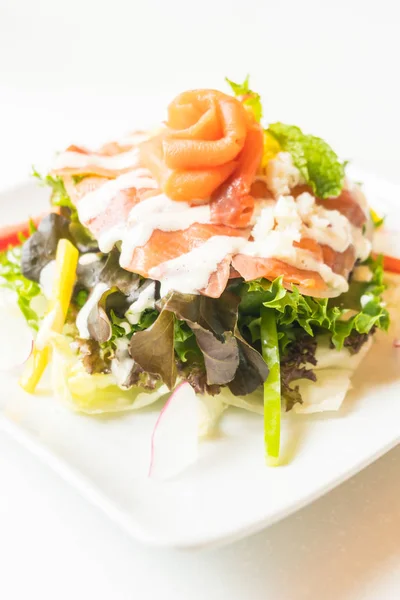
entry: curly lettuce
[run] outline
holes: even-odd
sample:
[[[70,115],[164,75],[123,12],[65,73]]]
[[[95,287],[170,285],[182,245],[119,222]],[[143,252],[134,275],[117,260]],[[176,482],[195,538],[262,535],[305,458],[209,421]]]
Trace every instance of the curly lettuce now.
[[[17,303],[28,324],[33,330],[37,331],[39,326],[40,317],[33,305],[33,300],[41,294],[41,288],[37,282],[28,280],[22,273],[21,266],[21,247],[14,247],[0,253],[0,287],[5,287],[15,292],[17,296]]]
[[[334,347],[340,350],[345,344],[346,339],[354,333],[367,334],[375,327],[387,330],[389,325],[389,315],[382,300],[382,293],[384,289],[382,259],[371,260],[366,261],[372,273],[372,281],[365,283],[351,282],[349,292],[334,299],[321,299],[302,295],[294,285],[290,292],[283,285],[282,276],[271,282],[261,279],[244,284],[241,291],[241,301],[240,308],[243,324],[249,328],[255,336],[257,329],[257,319],[252,321],[251,316],[259,317],[261,306],[277,310],[277,323],[280,348],[283,353],[288,345],[302,332],[312,336],[317,332],[329,333]]]

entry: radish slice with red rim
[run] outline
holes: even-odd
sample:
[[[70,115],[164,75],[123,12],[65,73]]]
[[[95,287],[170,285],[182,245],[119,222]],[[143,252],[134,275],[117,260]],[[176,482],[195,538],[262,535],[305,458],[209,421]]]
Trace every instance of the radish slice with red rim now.
[[[149,476],[154,479],[163,480],[176,476],[197,460],[198,456],[199,412],[198,402],[195,392],[188,382],[183,382],[173,391],[166,403],[159,416],[152,434],[151,447],[151,458]]]

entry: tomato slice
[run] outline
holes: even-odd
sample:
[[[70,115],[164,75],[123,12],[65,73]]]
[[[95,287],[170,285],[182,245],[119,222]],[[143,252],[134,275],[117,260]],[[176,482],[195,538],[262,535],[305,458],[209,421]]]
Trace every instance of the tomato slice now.
[[[383,255],[383,266],[385,271],[395,273],[400,273],[400,258],[398,258],[386,255]]]
[[[21,245],[20,236],[29,237],[30,233],[29,228],[29,221],[20,223],[14,224],[3,227],[0,228],[0,251],[2,251],[15,246]],[[31,219],[31,222],[37,227],[43,217],[47,212]]]

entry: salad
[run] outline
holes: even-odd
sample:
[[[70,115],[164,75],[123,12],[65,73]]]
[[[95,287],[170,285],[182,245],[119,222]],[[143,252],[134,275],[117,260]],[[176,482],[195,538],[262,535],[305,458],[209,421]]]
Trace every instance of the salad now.
[[[1,234],[0,274],[4,285],[14,292],[19,307],[35,339],[19,384],[33,394],[49,364],[54,394],[79,412],[98,413],[139,409],[169,395],[153,435],[153,449],[168,427],[175,427],[169,443],[187,455],[191,452],[179,436],[208,435],[229,404],[263,414],[266,459],[272,464],[279,462],[281,414],[286,411],[307,412],[338,409],[350,386],[350,378],[370,346],[375,331],[388,329],[389,316],[383,300],[383,258],[371,253],[373,232],[381,220],[370,210],[360,185],[346,178],[345,165],[327,143],[291,124],[263,122],[260,96],[249,88],[248,77],[242,85],[228,80],[231,95],[210,88],[183,92],[169,104],[166,122],[153,131],[138,131],[93,150],[73,145],[57,155],[47,175],[33,174],[51,190],[49,212],[24,226],[9,229]]]

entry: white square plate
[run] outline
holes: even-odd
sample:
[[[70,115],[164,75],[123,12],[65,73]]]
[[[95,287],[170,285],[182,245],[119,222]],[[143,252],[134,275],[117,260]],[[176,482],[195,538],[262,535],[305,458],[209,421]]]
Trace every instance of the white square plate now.
[[[19,389],[15,376],[1,374],[0,411],[0,426],[47,463],[131,535],[147,544],[179,548],[197,548],[228,542],[262,529],[312,501],[358,471],[397,444],[400,438],[400,351],[392,348],[393,336],[378,334],[371,350],[353,379],[354,387],[340,412],[316,416],[285,415],[283,425],[283,467],[267,468],[264,463],[263,438],[263,419],[259,416],[230,408],[224,416],[219,438],[202,443],[200,460],[177,479],[162,484],[147,480],[146,472],[149,459],[150,433],[158,415],[159,404],[141,411],[109,417],[89,417],[76,414],[59,404],[45,391],[33,397]],[[0,224],[15,222],[46,208],[47,194],[33,184],[25,184],[0,195]],[[395,219],[400,200],[400,187],[357,173],[355,179],[362,179],[372,203]]]

